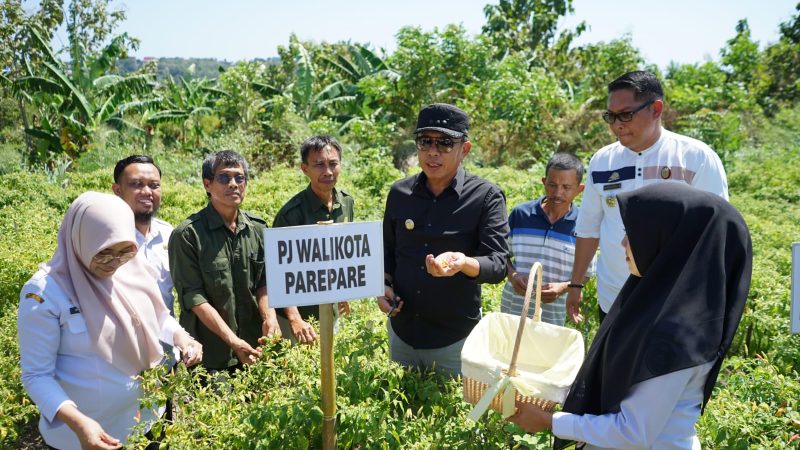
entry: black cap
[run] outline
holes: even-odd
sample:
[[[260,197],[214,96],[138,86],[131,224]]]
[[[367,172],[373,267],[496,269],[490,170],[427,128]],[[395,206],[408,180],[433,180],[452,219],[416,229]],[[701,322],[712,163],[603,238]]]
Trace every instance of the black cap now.
[[[415,133],[419,133],[428,130],[441,132],[453,138],[466,138],[468,133],[469,123],[469,119],[466,112],[455,106],[449,104],[438,103],[427,106],[419,112],[417,126]]]

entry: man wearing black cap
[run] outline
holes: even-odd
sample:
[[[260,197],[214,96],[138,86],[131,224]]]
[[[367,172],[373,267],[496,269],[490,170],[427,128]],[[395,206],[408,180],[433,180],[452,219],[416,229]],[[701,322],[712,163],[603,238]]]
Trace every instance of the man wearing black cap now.
[[[388,327],[391,358],[404,366],[435,370],[453,376],[459,375],[461,365],[460,354],[465,338],[481,318],[481,282],[497,283],[503,280],[508,249],[506,240],[508,226],[504,194],[496,185],[466,172],[460,164],[472,148],[468,138],[469,118],[463,110],[449,104],[433,104],[421,110],[418,117],[415,140],[422,173],[394,183],[388,196],[384,216],[385,294],[377,299],[379,307],[390,319]]]

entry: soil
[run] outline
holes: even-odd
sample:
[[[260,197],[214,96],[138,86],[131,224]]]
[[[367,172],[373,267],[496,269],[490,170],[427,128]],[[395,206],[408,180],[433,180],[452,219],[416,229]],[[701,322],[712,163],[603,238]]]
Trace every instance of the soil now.
[[[11,448],[22,450],[47,450],[48,448],[44,442],[38,429],[38,416],[37,418],[25,424],[21,430],[19,439],[15,442],[11,444]]]

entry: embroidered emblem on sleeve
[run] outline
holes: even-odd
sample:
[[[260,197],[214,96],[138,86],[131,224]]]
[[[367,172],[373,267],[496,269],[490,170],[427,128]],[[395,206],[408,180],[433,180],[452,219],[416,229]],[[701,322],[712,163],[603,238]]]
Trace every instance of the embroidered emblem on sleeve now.
[[[41,304],[44,303],[44,299],[40,296],[38,294],[32,293],[27,293],[25,296],[26,299],[32,299]]]

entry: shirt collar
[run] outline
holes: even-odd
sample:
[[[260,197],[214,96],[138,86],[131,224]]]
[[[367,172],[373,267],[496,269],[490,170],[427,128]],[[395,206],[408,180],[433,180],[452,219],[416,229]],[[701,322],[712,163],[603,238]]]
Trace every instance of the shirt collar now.
[[[328,213],[328,208],[317,196],[313,191],[310,183],[304,191],[304,199],[310,207],[312,211],[316,211],[322,209]],[[333,190],[333,199],[332,210],[337,208],[340,203],[340,196],[338,191],[335,187]]]
[[[460,197],[463,190],[466,176],[466,172],[462,165],[459,165],[457,172],[447,189],[453,189],[456,194]],[[427,192],[430,192],[426,185],[427,177],[424,172],[420,172],[417,177],[417,178],[412,187],[412,190],[423,189]]]
[[[650,154],[652,150],[660,147],[660,144],[663,140],[667,131],[661,126],[661,132],[659,138],[649,147],[645,149],[640,151],[636,151],[625,146],[625,148],[634,153],[645,155],[644,154]]]
[[[149,231],[147,235],[143,235],[137,227],[135,231],[137,242],[140,246],[143,244],[148,244],[151,242],[161,242],[165,241],[162,227],[153,219],[151,222]]]
[[[208,221],[209,229],[213,230],[217,228],[227,228],[226,224],[217,211],[209,201],[204,211]],[[236,233],[251,225],[249,218],[238,209],[237,218]]]
[[[570,210],[560,219],[556,223],[564,220],[577,221],[578,211],[573,201],[570,205]],[[535,211],[537,215],[540,215],[546,218],[548,217],[546,213],[543,208],[543,203],[546,197],[547,196],[542,196],[537,199],[535,206]]]

